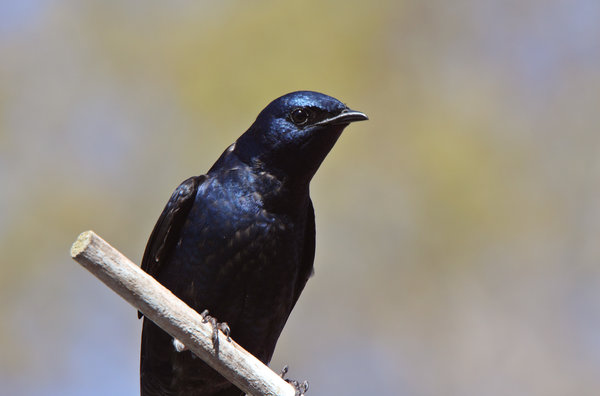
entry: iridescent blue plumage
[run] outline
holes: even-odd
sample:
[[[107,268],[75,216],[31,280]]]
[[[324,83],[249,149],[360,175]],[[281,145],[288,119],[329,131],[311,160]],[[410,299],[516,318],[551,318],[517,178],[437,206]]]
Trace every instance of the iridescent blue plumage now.
[[[200,313],[206,309],[220,321],[229,322],[232,338],[266,364],[270,361],[278,338],[291,311],[312,272],[315,247],[314,213],[309,194],[309,182],[345,127],[351,122],[366,119],[364,114],[352,111],[336,99],[316,92],[302,91],[286,95],[273,101],[260,113],[252,126],[223,153],[207,174],[188,179],[174,192],[158,221],[146,247],[141,267]],[[141,392],[142,396],[161,395],[239,395],[241,392],[188,351],[176,352],[170,337],[151,322],[145,319],[142,337],[141,370]]]

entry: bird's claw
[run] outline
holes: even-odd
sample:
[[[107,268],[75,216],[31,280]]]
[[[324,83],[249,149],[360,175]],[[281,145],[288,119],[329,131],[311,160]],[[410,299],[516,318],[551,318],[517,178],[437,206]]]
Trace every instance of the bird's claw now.
[[[280,377],[283,379],[285,379],[285,376],[289,370],[289,369],[288,365],[284,365],[284,366],[281,371],[280,373]]]
[[[309,388],[309,384],[306,380],[302,382],[300,382],[296,380],[286,379],[285,377],[289,370],[289,368],[286,364],[282,369],[280,373],[280,377],[286,381],[288,383],[294,387],[295,391],[295,396],[304,396],[306,392],[307,392]]]
[[[206,309],[200,314],[202,318],[203,323],[210,323],[212,327],[213,331],[212,336],[212,341],[214,349],[217,355],[219,351],[219,342],[218,331],[221,330],[226,337],[227,341],[230,342],[232,341],[230,334],[231,331],[230,328],[226,322],[217,322],[216,318],[209,315],[209,311]]]
[[[231,342],[232,340],[230,336],[231,330],[227,322],[219,322],[221,323],[217,323],[218,329],[222,331],[224,335],[225,335],[228,342]]]
[[[294,387],[295,391],[295,396],[304,396],[307,391],[308,391],[309,385],[308,381],[304,380],[301,384],[299,381],[295,380],[286,379],[285,381],[292,385]]]

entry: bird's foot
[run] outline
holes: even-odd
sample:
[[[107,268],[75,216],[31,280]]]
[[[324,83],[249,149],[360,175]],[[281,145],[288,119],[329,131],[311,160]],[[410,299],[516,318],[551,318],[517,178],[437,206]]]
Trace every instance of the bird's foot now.
[[[212,342],[216,353],[218,354],[219,348],[219,344],[218,331],[221,330],[226,337],[227,341],[230,342],[232,341],[230,334],[231,331],[230,328],[226,322],[217,322],[216,318],[210,316],[208,310],[204,310],[201,314],[202,320],[203,318],[203,323],[210,323],[213,329],[212,338]]]
[[[306,392],[307,392],[309,388],[309,384],[307,380],[300,382],[296,380],[286,379],[285,377],[289,370],[289,368],[286,364],[282,369],[280,373],[280,377],[293,386],[295,390],[295,396],[304,396]]]
[[[285,375],[288,373],[289,369],[288,365],[284,365],[284,366],[281,371],[280,373],[280,377],[283,379],[285,379]]]

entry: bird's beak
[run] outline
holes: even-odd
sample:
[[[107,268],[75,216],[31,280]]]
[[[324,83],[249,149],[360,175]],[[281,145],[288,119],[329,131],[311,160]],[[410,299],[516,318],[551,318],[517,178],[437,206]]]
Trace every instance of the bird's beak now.
[[[348,124],[352,122],[368,120],[368,116],[361,112],[349,109],[345,109],[339,114],[333,117],[324,120],[314,125],[339,125]]]

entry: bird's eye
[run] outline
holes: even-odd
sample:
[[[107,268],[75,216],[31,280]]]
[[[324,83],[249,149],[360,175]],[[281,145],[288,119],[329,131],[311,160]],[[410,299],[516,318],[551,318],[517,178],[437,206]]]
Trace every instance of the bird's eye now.
[[[290,115],[291,119],[294,123],[298,125],[302,125],[306,123],[311,115],[307,109],[298,108],[294,110],[293,110]]]

